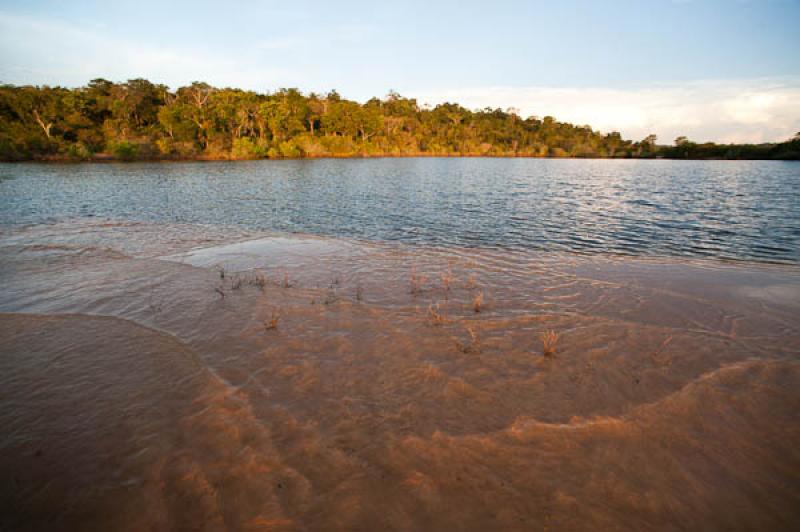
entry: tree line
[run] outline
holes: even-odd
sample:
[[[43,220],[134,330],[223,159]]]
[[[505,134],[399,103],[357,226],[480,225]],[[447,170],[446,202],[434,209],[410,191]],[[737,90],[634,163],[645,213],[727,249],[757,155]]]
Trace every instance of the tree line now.
[[[362,104],[341,97],[335,90],[325,94],[305,94],[292,87],[265,94],[230,88],[216,88],[199,81],[171,92],[168,87],[139,78],[120,84],[97,78],[81,88],[0,85],[0,160],[72,160],[233,159],[396,156],[511,156],[530,157],[800,159],[800,134],[784,143],[730,145],[692,142],[684,137],[677,138],[674,146],[660,146],[653,134],[640,141],[624,140],[618,132],[602,134],[589,127],[560,122],[549,116],[523,118],[513,109],[470,110],[451,102],[429,107],[393,92]]]

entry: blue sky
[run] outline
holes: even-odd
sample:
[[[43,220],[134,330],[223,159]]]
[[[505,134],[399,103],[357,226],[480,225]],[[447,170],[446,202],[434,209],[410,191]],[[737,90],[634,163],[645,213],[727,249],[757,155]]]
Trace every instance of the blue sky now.
[[[175,87],[197,80],[264,91],[290,86],[322,92],[334,88],[345,96],[361,100],[393,90],[431,104],[453,99],[469,107],[515,107],[524,115],[550,115],[606,130],[617,129],[630,138],[641,138],[652,130],[664,141],[682,133],[698,140],[778,140],[800,131],[800,0],[648,0],[441,2],[309,2],[297,1],[161,2],[7,1],[0,1],[0,82],[79,86],[94,77],[122,80],[140,76]]]

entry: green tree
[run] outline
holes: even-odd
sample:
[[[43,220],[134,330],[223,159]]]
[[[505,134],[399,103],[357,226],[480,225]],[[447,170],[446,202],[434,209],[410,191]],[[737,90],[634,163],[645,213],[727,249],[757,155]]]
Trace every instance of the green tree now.
[[[273,157],[446,154],[520,156],[723,158],[800,158],[800,133],[785,142],[753,145],[697,144],[679,136],[673,146],[657,146],[655,134],[635,143],[625,139],[617,132],[603,134],[586,125],[580,126],[556,121],[552,116],[523,118],[515,108],[470,110],[451,102],[430,108],[391,91],[384,99],[373,98],[363,104],[345,99],[334,90],[325,95],[305,95],[293,87],[266,94],[230,88],[219,89],[198,81],[172,92],[167,87],[136,78],[119,84],[98,77],[79,89],[0,85],[0,159],[13,160],[60,157],[86,159],[101,151],[121,159],[164,157],[244,158]]]

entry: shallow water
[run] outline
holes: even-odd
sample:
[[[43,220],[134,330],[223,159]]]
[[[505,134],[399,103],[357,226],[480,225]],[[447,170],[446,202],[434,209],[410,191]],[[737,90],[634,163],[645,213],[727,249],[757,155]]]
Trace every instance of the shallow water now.
[[[267,233],[245,227],[78,219],[42,225],[5,227],[0,234],[0,478],[0,528],[102,530],[646,530],[790,530],[800,525],[800,267],[792,266],[545,252],[525,248],[413,245]],[[543,357],[539,335],[551,329],[559,334],[555,356]]]
[[[767,161],[711,161],[410,158],[396,159],[177,163],[41,165],[37,164],[0,164],[0,224],[26,224],[81,217],[240,226],[245,228],[441,246],[557,250],[596,254],[705,257],[768,262],[800,263],[800,163]]]

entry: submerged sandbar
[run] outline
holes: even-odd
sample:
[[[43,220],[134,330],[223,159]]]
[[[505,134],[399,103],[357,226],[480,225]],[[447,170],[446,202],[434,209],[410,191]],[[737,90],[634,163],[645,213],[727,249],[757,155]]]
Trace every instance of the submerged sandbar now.
[[[0,503],[4,526],[17,529],[462,529],[790,529],[800,521],[800,452],[797,413],[800,402],[800,269],[793,266],[581,255],[513,250],[424,247],[262,233],[221,227],[111,221],[66,222],[4,229],[0,235],[0,369],[3,488]],[[558,334],[555,356],[542,356],[541,332]]]

